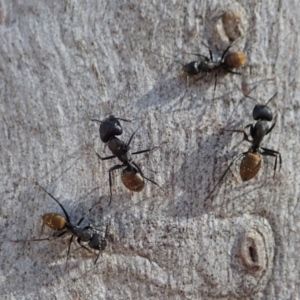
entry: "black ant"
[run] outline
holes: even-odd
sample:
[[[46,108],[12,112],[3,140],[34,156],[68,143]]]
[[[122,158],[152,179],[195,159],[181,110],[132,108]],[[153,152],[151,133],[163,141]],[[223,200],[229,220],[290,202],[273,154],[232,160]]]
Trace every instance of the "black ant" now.
[[[267,105],[272,99],[276,97],[277,91],[268,101],[265,105],[255,105],[252,113],[254,120],[258,121],[254,125],[252,124],[247,125],[245,128],[250,128],[250,133],[252,140],[250,140],[245,130],[226,130],[230,131],[243,133],[244,137],[243,139],[251,143],[252,144],[248,151],[242,153],[238,155],[234,158],[210,193],[209,194],[206,199],[208,199],[222,180],[233,164],[239,159],[243,157],[240,167],[240,175],[243,181],[247,181],[255,177],[259,171],[261,166],[261,155],[266,156],[270,156],[275,157],[274,170],[274,178],[276,173],[277,165],[277,160],[278,156],[280,165],[279,170],[281,169],[282,160],[280,152],[262,147],[261,146],[264,137],[272,131],[276,123],[275,121],[270,128],[268,122],[272,121],[273,117],[273,114],[271,110]]]
[[[226,48],[222,54],[221,59],[215,61],[213,58],[212,52],[208,46],[202,42],[203,45],[208,48],[209,52],[209,57],[202,55],[203,54],[189,53],[201,57],[202,59],[188,63],[183,66],[184,71],[190,76],[196,75],[201,72],[206,73],[198,79],[201,79],[213,70],[219,69],[223,69],[230,73],[235,74],[241,75],[241,73],[235,72],[230,69],[242,67],[246,62],[246,55],[242,52],[236,52],[230,53],[226,55],[229,50],[232,46],[232,44]],[[217,72],[216,75],[217,77]]]
[[[135,134],[135,132],[132,134],[127,144],[115,136],[122,134],[122,128],[118,120],[127,121],[126,119],[117,118],[112,115],[102,121],[94,119],[91,121],[96,121],[101,123],[99,128],[100,136],[101,140],[105,143],[107,142],[108,147],[113,154],[112,156],[105,157],[101,157],[99,153],[98,154],[94,148],[94,150],[98,158],[102,160],[106,160],[111,159],[117,157],[123,164],[118,164],[109,169],[110,200],[109,204],[111,203],[112,195],[112,178],[111,173],[115,170],[125,167],[121,174],[121,179],[126,188],[135,192],[139,192],[144,189],[145,183],[144,179],[148,180],[162,189],[156,182],[144,176],[143,172],[140,168],[132,159],[132,155],[135,155],[152,151],[159,147],[155,147],[130,153],[130,144]]]
[[[84,242],[88,242],[88,246],[93,249],[99,251],[94,263],[96,263],[100,255],[101,251],[105,250],[107,245],[106,236],[104,237],[98,234],[95,228],[90,225],[89,226],[81,227],[79,226],[82,222],[87,214],[95,207],[95,205],[85,213],[85,215],[75,224],[71,223],[70,218],[67,212],[61,203],[51,194],[45,189],[36,182],[36,184],[56,202],[60,206],[63,211],[65,216],[57,213],[47,213],[42,216],[43,222],[43,226],[45,225],[51,229],[59,232],[50,237],[37,239],[23,240],[15,240],[12,242],[21,242],[42,241],[49,240],[60,237],[69,232],[72,234],[69,243],[67,255],[67,263],[69,255],[71,244],[75,236],[80,246],[90,251],[91,250],[81,243]]]
[[[187,75],[187,87],[188,85],[188,77],[197,75],[201,73],[206,73],[196,80],[197,81],[208,75],[211,71],[216,70],[222,69],[230,73],[234,74],[241,75],[241,73],[230,70],[244,66],[247,60],[246,56],[243,52],[237,51],[239,52],[234,52],[227,54],[230,48],[232,47],[233,43],[226,48],[222,54],[221,58],[218,60],[213,59],[212,51],[210,49],[206,44],[202,42],[202,43],[209,51],[209,57],[205,56],[205,55],[193,53],[188,53],[194,55],[195,55],[201,58],[201,59],[185,64],[183,64],[179,61],[175,60],[182,65],[184,71]],[[218,72],[215,72],[215,81],[214,92],[215,92],[217,80]]]

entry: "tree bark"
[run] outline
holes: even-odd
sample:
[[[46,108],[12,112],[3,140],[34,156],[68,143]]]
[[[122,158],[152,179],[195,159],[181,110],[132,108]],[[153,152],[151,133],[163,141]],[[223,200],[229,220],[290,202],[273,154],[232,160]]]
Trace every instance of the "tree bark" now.
[[[300,228],[299,191],[299,93],[298,24],[300,9],[297,1],[133,1],[28,1],[2,0],[0,4],[0,54],[1,164],[1,265],[0,299],[299,299],[299,232]],[[99,138],[99,124],[90,118],[102,120],[111,114],[133,122],[122,122],[123,134],[119,137],[126,142],[136,130],[131,146],[132,152],[159,146],[153,152],[132,156],[146,177],[158,183],[164,191],[148,180],[143,191],[133,194],[122,185],[120,170],[113,172],[112,201],[110,206],[109,169],[119,163],[116,159],[99,162],[93,148],[103,156],[112,155]],[[265,104],[276,91],[278,96],[268,104],[275,117],[276,127],[263,139],[262,146],[281,152],[282,165],[273,178],[275,158],[263,155],[261,169],[254,179],[243,183],[239,174],[240,161],[235,162],[208,199],[209,194],[235,156],[248,150],[250,146],[240,133],[230,132],[255,123],[251,113],[256,103]],[[75,224],[95,203],[100,202],[85,218],[81,225],[93,224],[103,233],[108,228],[108,246],[94,266],[95,255],[80,247],[76,242],[72,243],[69,260],[66,264],[69,239],[64,237],[48,241],[18,243],[13,241],[47,237],[53,233],[49,229],[41,233],[42,215],[50,212],[63,214],[60,207],[35,184],[34,179],[59,200]],[[231,52],[242,51],[248,56],[246,66],[236,70],[240,75],[219,71],[215,85],[215,71],[200,79],[203,74],[187,78],[181,65],[201,58],[188,53],[198,53],[209,57],[208,45],[216,61],[232,42]]]

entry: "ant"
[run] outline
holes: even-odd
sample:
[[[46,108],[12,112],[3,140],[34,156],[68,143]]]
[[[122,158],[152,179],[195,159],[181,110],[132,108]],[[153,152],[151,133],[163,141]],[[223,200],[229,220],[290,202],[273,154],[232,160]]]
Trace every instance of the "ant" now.
[[[130,190],[135,192],[139,192],[144,189],[145,183],[144,179],[148,180],[162,189],[156,182],[144,176],[143,172],[140,168],[132,159],[132,155],[135,155],[152,151],[159,147],[155,147],[130,153],[130,144],[135,134],[135,132],[132,134],[128,142],[126,143],[115,136],[122,134],[122,128],[120,124],[119,120],[129,122],[129,120],[117,118],[113,115],[111,115],[102,121],[95,119],[91,119],[91,121],[96,121],[101,123],[99,129],[100,137],[103,142],[107,143],[108,147],[113,154],[112,156],[105,157],[101,157],[99,153],[98,154],[94,148],[94,150],[98,158],[102,160],[108,160],[117,157],[122,163],[114,166],[109,169],[110,200],[109,205],[110,205],[112,198],[112,178],[111,173],[115,170],[119,169],[124,168],[121,174],[121,179],[125,187]]]
[[[245,54],[240,51],[227,54],[229,50],[233,45],[235,43],[231,43],[224,51],[221,56],[220,60],[214,60],[212,53],[209,47],[205,43],[201,42],[209,51],[209,57],[201,54],[189,53],[190,54],[200,57],[200,59],[195,61],[190,62],[186,64],[181,63],[181,62],[176,60],[176,62],[180,63],[183,67],[184,72],[187,74],[187,87],[188,85],[188,77],[197,75],[201,73],[206,73],[196,80],[197,81],[205,77],[214,70],[218,70],[222,69],[232,74],[242,75],[241,73],[232,71],[231,69],[239,68],[245,65],[247,59]],[[214,94],[216,88],[218,72],[215,73],[215,77]]]
[[[201,58],[200,60],[194,61],[183,65],[183,69],[187,76],[187,85],[188,83],[188,77],[196,75],[200,73],[206,73],[196,80],[196,81],[200,80],[206,76],[214,70],[217,70],[215,74],[215,82],[214,86],[213,99],[215,93],[217,82],[218,75],[218,70],[223,69],[224,70],[229,73],[238,75],[242,75],[241,73],[230,70],[244,66],[247,60],[246,56],[243,52],[239,51],[240,52],[234,52],[227,54],[230,48],[232,47],[233,43],[226,48],[222,54],[221,58],[218,60],[214,60],[211,49],[204,43],[202,43],[209,51],[209,57],[202,55],[203,54],[189,53]]]
[[[72,235],[70,239],[68,248],[67,257],[67,263],[69,255],[71,244],[75,236],[79,245],[89,251],[91,250],[80,242],[88,242],[88,246],[93,249],[99,251],[94,264],[96,264],[101,252],[105,249],[107,245],[106,236],[104,237],[96,233],[96,229],[90,225],[89,226],[81,227],[80,226],[85,217],[98,203],[95,204],[92,208],[88,210],[80,220],[75,224],[72,223],[68,214],[63,205],[50,193],[36,182],[35,182],[38,186],[56,202],[61,208],[64,213],[64,216],[60,214],[56,213],[47,213],[42,216],[43,222],[43,226],[45,225],[51,229],[58,232],[53,235],[53,236],[45,238],[38,239],[22,240],[15,240],[12,242],[23,242],[40,241],[49,240],[63,236],[65,233],[70,232]]]
[[[256,176],[260,169],[261,165],[261,155],[266,156],[270,156],[275,157],[274,170],[274,179],[277,167],[277,160],[279,156],[279,164],[280,162],[279,171],[281,168],[282,160],[280,152],[262,147],[261,146],[264,137],[272,131],[276,123],[275,121],[269,128],[268,122],[272,121],[273,117],[273,114],[270,108],[267,106],[270,101],[276,97],[277,91],[268,101],[265,105],[255,105],[252,115],[253,119],[257,121],[254,125],[252,124],[248,125],[243,129],[250,128],[250,133],[252,140],[250,140],[245,130],[228,130],[226,131],[238,132],[243,133],[244,137],[243,139],[251,143],[252,144],[248,151],[242,153],[238,155],[234,158],[210,193],[209,194],[206,199],[208,199],[222,180],[233,164],[239,159],[243,157],[240,167],[240,175],[242,180],[246,181],[250,180]]]

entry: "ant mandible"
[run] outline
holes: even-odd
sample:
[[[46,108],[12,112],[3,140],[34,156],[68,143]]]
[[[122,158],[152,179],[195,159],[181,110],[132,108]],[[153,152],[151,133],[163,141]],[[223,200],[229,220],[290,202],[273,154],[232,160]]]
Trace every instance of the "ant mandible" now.
[[[139,192],[144,189],[145,183],[144,179],[149,181],[156,185],[162,189],[157,183],[149,178],[145,177],[142,171],[138,165],[132,160],[132,155],[135,155],[152,151],[159,147],[155,147],[130,153],[130,144],[135,134],[135,132],[132,134],[128,142],[126,143],[115,136],[122,134],[122,128],[120,124],[119,120],[130,122],[130,121],[125,119],[117,118],[113,115],[111,115],[102,121],[95,119],[91,119],[91,121],[96,121],[101,123],[99,129],[100,137],[103,142],[107,143],[108,147],[113,154],[112,156],[105,157],[101,157],[99,153],[94,149],[95,152],[98,158],[102,160],[108,160],[117,157],[122,163],[114,166],[109,169],[110,200],[108,205],[110,205],[112,198],[112,177],[111,173],[115,170],[119,169],[124,168],[121,174],[121,179],[125,187],[130,190],[135,192]]]
[[[42,241],[49,240],[60,237],[69,232],[72,234],[69,243],[67,255],[67,263],[69,255],[71,244],[75,236],[79,245],[89,251],[91,250],[80,242],[88,242],[88,246],[92,249],[99,251],[94,263],[96,264],[101,252],[106,248],[107,244],[106,237],[99,235],[94,227],[90,225],[89,226],[81,227],[80,226],[85,217],[98,203],[95,204],[92,208],[88,210],[80,220],[75,224],[72,223],[68,214],[63,205],[50,193],[36,182],[35,182],[38,186],[56,202],[61,208],[64,213],[64,216],[60,214],[56,213],[47,213],[42,216],[43,222],[43,226],[45,225],[51,229],[58,232],[53,235],[52,237],[36,239],[24,240],[12,240],[12,242],[21,242]]]
[[[208,199],[225,176],[231,167],[239,158],[243,157],[240,167],[240,175],[242,180],[246,181],[250,180],[256,176],[259,171],[261,167],[261,155],[266,156],[270,156],[275,157],[274,170],[274,177],[275,177],[277,166],[277,162],[278,156],[280,165],[279,170],[281,169],[282,160],[280,152],[271,149],[260,147],[264,137],[272,131],[276,123],[275,121],[270,128],[268,122],[272,121],[273,117],[273,114],[270,108],[267,106],[270,101],[276,97],[277,91],[268,101],[265,105],[255,105],[252,115],[253,119],[257,121],[254,125],[252,124],[247,125],[245,128],[250,128],[250,133],[252,140],[250,140],[247,133],[243,130],[226,130],[230,131],[243,133],[244,137],[243,139],[251,143],[251,147],[247,151],[240,154],[235,157],[225,171],[217,183],[209,194],[205,199]]]

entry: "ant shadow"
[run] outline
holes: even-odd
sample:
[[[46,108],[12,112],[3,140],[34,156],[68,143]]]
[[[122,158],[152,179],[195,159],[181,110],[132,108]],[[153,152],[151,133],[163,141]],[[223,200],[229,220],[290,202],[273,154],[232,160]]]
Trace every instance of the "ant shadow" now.
[[[214,88],[215,83],[216,83],[216,92],[218,82],[229,73],[224,70],[214,70],[208,74],[202,73],[193,76],[187,75],[180,65],[181,70],[174,76],[168,68],[161,77],[157,80],[155,85],[144,95],[137,101],[137,106],[146,110],[152,107],[158,107],[163,108],[166,113],[176,112],[199,108],[199,103],[203,104],[207,107],[209,102],[223,98],[224,96],[215,97],[214,92],[210,94],[209,90]],[[194,101],[194,99],[198,99],[201,94],[201,100]],[[188,102],[185,108],[184,105],[187,100]],[[187,77],[189,82],[187,87]],[[227,90],[225,94],[229,94]],[[175,62],[178,66],[180,64]],[[217,76],[217,83],[215,82]]]

